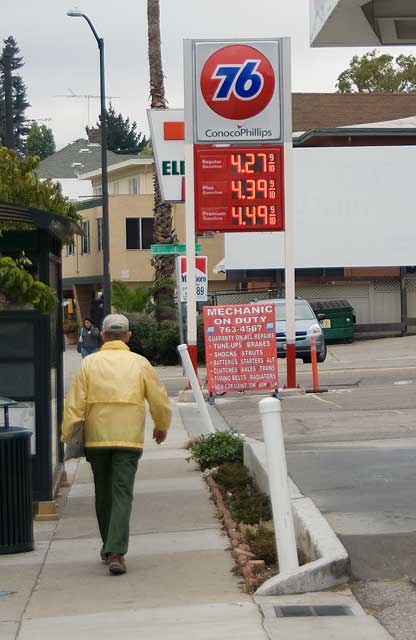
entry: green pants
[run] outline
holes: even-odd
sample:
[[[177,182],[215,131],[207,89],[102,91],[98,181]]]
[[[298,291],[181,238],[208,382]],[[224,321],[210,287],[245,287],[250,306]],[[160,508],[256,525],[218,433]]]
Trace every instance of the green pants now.
[[[127,553],[129,537],[129,525],[132,506],[134,482],[139,460],[142,454],[142,449],[88,448],[86,452],[86,458],[91,465],[94,477],[95,491],[95,504],[98,523],[103,545],[104,552],[124,555]]]

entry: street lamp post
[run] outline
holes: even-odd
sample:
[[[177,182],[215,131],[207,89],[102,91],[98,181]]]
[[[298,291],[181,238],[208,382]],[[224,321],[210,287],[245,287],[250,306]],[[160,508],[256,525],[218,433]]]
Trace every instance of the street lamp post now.
[[[100,60],[100,93],[101,115],[101,158],[102,180],[102,208],[103,214],[102,233],[103,255],[103,272],[104,286],[103,290],[104,300],[104,315],[111,313],[111,291],[110,268],[109,224],[109,208],[108,185],[107,158],[107,129],[105,87],[104,58],[104,39],[99,37],[92,22],[87,15],[78,11],[67,11],[68,17],[80,17],[86,20],[98,44]]]

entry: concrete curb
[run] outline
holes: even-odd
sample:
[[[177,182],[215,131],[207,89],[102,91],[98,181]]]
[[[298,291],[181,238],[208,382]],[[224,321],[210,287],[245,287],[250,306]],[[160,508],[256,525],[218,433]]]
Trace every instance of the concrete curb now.
[[[193,391],[190,389],[179,390],[177,400],[182,403],[196,403],[196,402]],[[202,393],[205,400],[208,400],[209,396],[208,390],[204,389],[201,389]]]
[[[296,533],[297,545],[310,560],[291,574],[279,574],[269,579],[258,588],[255,595],[275,595],[303,593],[328,589],[342,584],[348,581],[350,577],[350,560],[347,552],[326,520],[311,499],[305,497],[294,483],[289,478]],[[246,437],[244,448],[244,461],[253,476],[258,487],[263,492],[269,495],[269,490],[265,448],[264,443]]]

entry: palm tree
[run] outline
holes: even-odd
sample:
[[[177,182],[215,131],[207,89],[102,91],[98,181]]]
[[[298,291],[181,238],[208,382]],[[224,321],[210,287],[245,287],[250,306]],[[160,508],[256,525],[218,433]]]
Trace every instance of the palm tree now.
[[[150,90],[151,108],[167,109],[167,102],[165,97],[164,78],[162,64],[160,29],[160,11],[159,0],[147,0],[148,36],[148,50],[150,77]],[[165,319],[167,315],[174,317],[173,290],[172,286],[162,287],[160,283],[171,279],[175,270],[174,258],[167,256],[154,256],[151,263],[154,268],[154,284],[158,285],[155,292],[156,302],[159,303],[162,316],[158,319]],[[154,240],[156,244],[171,243],[175,241],[175,233],[173,227],[171,204],[162,201],[161,192],[155,169],[153,178],[154,186]]]

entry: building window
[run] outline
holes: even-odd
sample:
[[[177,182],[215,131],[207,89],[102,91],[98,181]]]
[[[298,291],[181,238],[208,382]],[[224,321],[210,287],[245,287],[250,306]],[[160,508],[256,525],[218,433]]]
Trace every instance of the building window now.
[[[69,257],[74,255],[74,242],[72,241],[66,243],[66,256]]]
[[[82,221],[81,226],[83,233],[81,244],[81,253],[82,255],[91,253],[90,252],[90,225],[89,221]]]
[[[97,222],[97,246],[98,252],[102,251],[103,249],[103,219],[98,217]]]
[[[153,243],[154,223],[154,218],[126,218],[126,249],[130,250],[134,249],[137,250],[150,249],[151,244]]]
[[[119,193],[119,182],[117,181],[113,183],[113,193],[114,195],[118,195]]]
[[[129,181],[129,194],[138,194],[139,192],[139,183],[138,178],[130,178]]]
[[[99,196],[103,195],[102,194],[102,187],[101,185],[99,186],[94,187],[93,191],[94,195]]]

